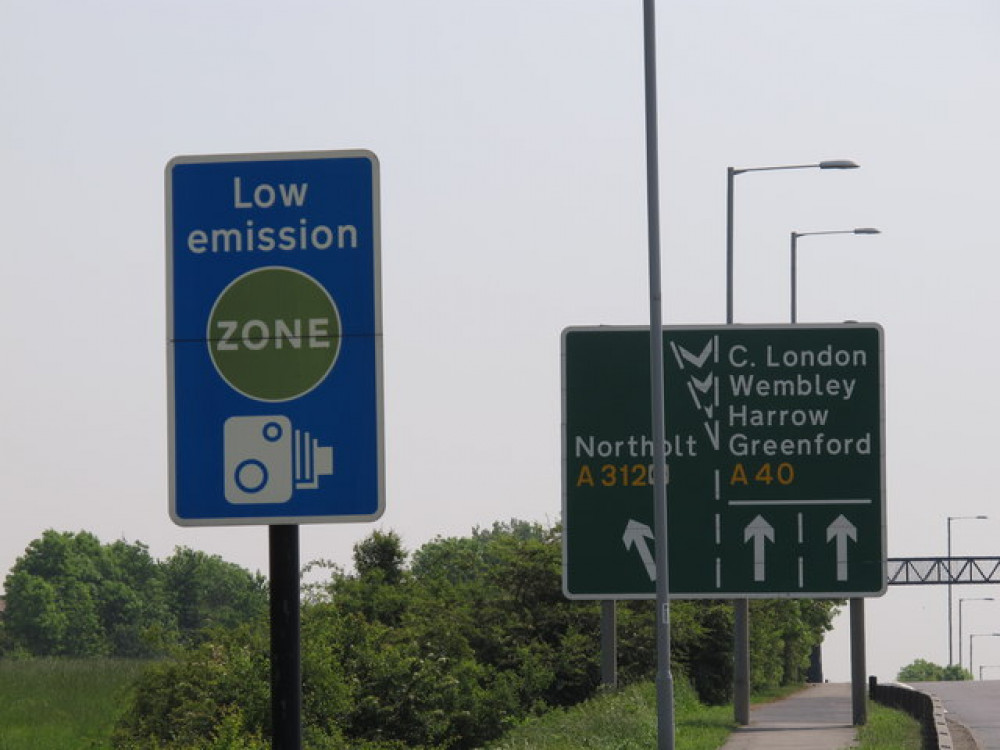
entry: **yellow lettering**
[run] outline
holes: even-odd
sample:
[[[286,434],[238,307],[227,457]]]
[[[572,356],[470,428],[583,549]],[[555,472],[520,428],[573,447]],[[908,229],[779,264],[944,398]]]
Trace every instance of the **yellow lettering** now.
[[[740,484],[747,485],[749,484],[745,468],[742,463],[737,463],[734,467],[730,481],[730,485]]]
[[[765,463],[760,468],[755,475],[755,481],[768,485],[773,481],[772,472],[770,463]]]
[[[606,464],[601,467],[602,474],[602,478],[601,482],[603,486],[608,487],[615,486],[617,482],[616,467],[610,464]]]
[[[594,487],[594,480],[589,466],[585,464],[586,465],[581,466],[576,483],[576,487],[585,486]]]

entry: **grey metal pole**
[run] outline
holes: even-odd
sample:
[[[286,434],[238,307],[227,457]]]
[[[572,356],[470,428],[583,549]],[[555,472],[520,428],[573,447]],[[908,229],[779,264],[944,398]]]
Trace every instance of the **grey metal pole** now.
[[[791,306],[790,315],[790,320],[793,325],[797,322],[797,243],[798,233],[793,231],[791,235],[790,264],[790,302]]]
[[[953,616],[953,600],[952,591],[953,571],[951,558],[952,554],[951,531],[951,525],[953,520],[988,520],[988,516],[984,515],[977,515],[973,516],[947,516],[947,585],[948,607],[948,665],[950,666],[954,663],[953,658],[953,632],[952,628]]]
[[[953,665],[953,640],[952,625],[953,615],[952,606],[952,574],[951,555],[952,551],[951,538],[951,524],[954,517],[947,517],[947,567],[948,574],[947,583],[947,596],[948,600],[947,605],[948,627],[948,665]],[[971,644],[970,646],[970,665],[971,663]]]
[[[984,597],[962,598],[960,596],[958,610],[959,615],[958,640],[958,665],[964,668],[963,653],[963,619],[962,608],[965,601],[995,601],[994,597]],[[972,671],[971,662],[970,664],[970,672]]]
[[[616,626],[616,600],[603,600],[601,604],[601,685],[612,688],[617,687],[617,649]]]
[[[963,662],[962,645],[962,633],[963,629],[962,624],[962,607],[964,600],[960,597],[958,609],[958,639],[959,643],[958,656],[958,663],[961,668]]]
[[[733,686],[734,720],[741,725],[749,725],[750,701],[749,612],[749,599],[733,599],[734,615],[733,643],[734,647],[734,681]],[[726,323],[731,326],[734,321],[734,184],[737,171],[734,167],[727,167],[726,267]]]
[[[297,525],[270,525],[269,529],[271,674],[273,738],[272,750],[302,750],[302,711],[299,556],[299,529]]]
[[[866,671],[864,598],[850,598],[851,658],[852,686],[852,703],[853,725],[858,726],[866,725],[867,720],[867,708],[865,687],[867,682]]]
[[[734,211],[733,207],[734,199],[734,179],[737,171],[732,167],[727,167],[727,207],[726,230],[726,324],[731,326],[734,321],[734,303],[733,299],[734,279]]]
[[[671,633],[670,628],[666,479],[663,335],[659,217],[658,136],[655,36],[655,0],[643,0],[645,93],[645,116],[647,171],[647,206],[649,263],[651,396],[654,470],[654,517],[657,623],[657,669],[656,673],[657,701],[658,750],[673,750],[675,737],[674,694],[670,660]]]
[[[868,227],[863,227],[847,230],[841,230],[806,232],[791,232],[790,269],[790,303],[791,307],[790,320],[794,325],[797,321],[797,238],[809,236],[841,234],[870,235],[881,234],[880,230]]]
[[[749,599],[733,599],[734,615],[734,630],[733,634],[734,654],[734,681],[733,685],[734,719],[740,725],[749,725],[750,700],[749,629]],[[734,183],[737,170],[729,166],[727,170],[726,269],[726,323],[731,326],[734,321]]]
[[[738,724],[746,726],[750,723],[750,665],[749,642],[749,598],[733,600],[734,612],[734,719]]]
[[[1000,637],[1000,632],[993,633],[970,634],[969,638],[970,642],[969,653],[970,657],[969,668],[970,673],[974,673],[973,645],[975,637]]]

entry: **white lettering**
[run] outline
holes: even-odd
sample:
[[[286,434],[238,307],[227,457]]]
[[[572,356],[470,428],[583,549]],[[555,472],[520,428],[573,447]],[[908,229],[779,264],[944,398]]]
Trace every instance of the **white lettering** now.
[[[309,340],[309,344],[310,348],[329,348],[330,344],[329,335],[327,327],[329,321],[325,318],[313,318],[308,320]]]
[[[235,321],[218,321],[217,326],[222,329],[222,337],[216,346],[217,350],[224,351],[231,351],[238,350],[238,345],[230,340],[236,331],[239,324]]]
[[[776,353],[772,345],[766,346],[766,366],[792,368],[867,367],[867,352],[862,349],[849,350],[843,349],[834,349],[831,343],[817,351],[809,350],[786,350]]]
[[[808,375],[799,374],[792,378],[761,379],[752,374],[744,374],[730,375],[730,387],[733,396],[740,397],[756,396],[766,398],[800,397],[839,398],[846,401],[851,399],[857,383],[857,378],[827,378],[818,374]]]
[[[256,206],[262,208],[269,208],[274,204],[276,197],[275,191],[271,185],[263,183],[255,188],[253,195]]]
[[[735,345],[729,349],[729,361],[732,366],[742,368],[747,364],[747,360],[746,356],[742,356],[741,358],[737,359],[735,355],[738,351],[741,355],[746,355],[747,347],[740,345]]]
[[[294,319],[291,328],[285,320],[279,319],[275,321],[275,349],[282,349],[282,341],[288,341],[294,349],[301,348],[301,319]]]
[[[303,250],[354,249],[358,248],[358,228],[353,225],[339,225],[335,227],[323,224],[310,225],[307,219],[301,218],[298,226],[273,227],[269,226],[258,227],[253,220],[247,220],[243,228],[215,228],[210,230],[196,229],[190,231],[186,239],[187,249],[194,254],[215,254],[267,252],[277,249],[288,251]]]
[[[599,458],[647,458],[653,456],[654,448],[653,441],[646,435],[630,435],[627,439],[611,440],[598,440],[594,435],[584,436],[575,437],[575,457]],[[679,457],[688,456],[692,457],[697,456],[697,439],[691,435],[684,436],[675,435],[664,440],[664,455]]]
[[[188,234],[188,248],[190,252],[197,254],[203,254],[206,250],[206,245],[208,241],[208,236],[203,230],[194,230]]]
[[[253,189],[252,202],[247,200],[243,197],[241,177],[233,177],[233,204],[235,208],[243,209],[258,208],[269,208],[273,206],[279,196],[284,207],[302,207],[305,202],[308,187],[308,183],[278,184],[276,191],[273,185],[266,183],[260,183]]]
[[[814,436],[801,438],[771,439],[752,438],[743,433],[733,433],[729,439],[728,446],[731,454],[738,457],[755,456],[806,456],[871,455],[871,434],[867,433],[860,437],[830,437],[823,433],[818,433]]]
[[[259,351],[272,346],[276,349],[283,349],[286,343],[295,349],[302,349],[304,327],[307,332],[305,338],[309,349],[327,349],[331,347],[330,318],[323,318],[295,319],[289,320],[277,319],[271,324],[263,320],[253,319],[241,323],[237,321],[217,321],[216,326],[221,332],[221,337],[216,343],[216,349],[220,351],[238,351],[241,347],[254,351]],[[239,330],[239,337],[234,336]]]
[[[243,326],[241,332],[241,336],[243,344],[247,349],[254,350],[260,350],[264,348],[268,345],[270,336],[267,324],[259,320],[249,320]],[[258,339],[254,340],[253,335],[254,331],[258,332]]]
[[[244,201],[241,196],[241,179],[238,177],[234,177],[234,207],[239,208],[251,208],[253,204],[247,201]]]
[[[304,205],[308,186],[308,183],[298,183],[289,185],[280,184],[279,187],[283,203],[286,207],[296,206],[300,207]]]

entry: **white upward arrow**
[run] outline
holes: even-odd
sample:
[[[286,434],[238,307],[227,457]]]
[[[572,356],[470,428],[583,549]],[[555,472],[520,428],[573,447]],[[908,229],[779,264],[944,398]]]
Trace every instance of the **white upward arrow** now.
[[[622,537],[626,550],[634,546],[637,549],[651,581],[655,581],[656,577],[655,563],[646,541],[655,539],[653,532],[647,525],[630,519]]]
[[[827,527],[827,542],[836,540],[836,574],[838,582],[848,580],[847,555],[847,538],[857,542],[857,529],[845,516],[840,515]]]
[[[774,542],[774,529],[762,516],[758,515],[745,527],[744,542],[753,540],[754,576],[754,581],[765,581],[765,539]]]

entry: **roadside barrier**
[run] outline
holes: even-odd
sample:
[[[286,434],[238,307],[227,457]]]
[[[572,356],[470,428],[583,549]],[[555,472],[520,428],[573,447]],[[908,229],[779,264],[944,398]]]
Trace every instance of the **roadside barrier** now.
[[[878,684],[876,676],[869,676],[869,697],[874,701],[885,706],[904,711],[918,720],[921,724],[924,736],[924,747],[930,750],[952,750],[953,744],[946,720],[944,706],[938,698],[905,685],[896,683],[888,684]]]

